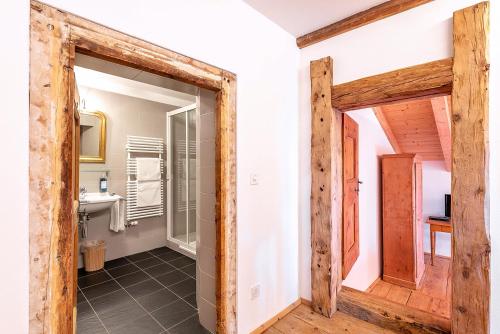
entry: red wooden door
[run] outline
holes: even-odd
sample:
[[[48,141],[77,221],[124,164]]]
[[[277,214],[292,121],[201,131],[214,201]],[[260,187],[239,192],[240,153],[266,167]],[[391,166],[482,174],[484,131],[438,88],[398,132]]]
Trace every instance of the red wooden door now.
[[[345,279],[359,256],[359,192],[358,153],[358,124],[345,113],[343,116],[343,215],[342,248],[343,262],[342,277]]]

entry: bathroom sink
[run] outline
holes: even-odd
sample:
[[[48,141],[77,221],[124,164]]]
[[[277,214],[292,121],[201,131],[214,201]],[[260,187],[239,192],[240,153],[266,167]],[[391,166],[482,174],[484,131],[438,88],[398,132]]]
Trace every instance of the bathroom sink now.
[[[117,201],[122,197],[118,195],[106,193],[88,193],[80,196],[80,200],[79,211],[81,212],[92,213],[108,209]]]

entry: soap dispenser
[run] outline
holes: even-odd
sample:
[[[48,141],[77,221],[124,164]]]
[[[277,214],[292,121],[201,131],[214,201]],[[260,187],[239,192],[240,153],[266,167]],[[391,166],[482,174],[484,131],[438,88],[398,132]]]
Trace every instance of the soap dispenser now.
[[[99,189],[100,193],[106,193],[108,190],[107,182],[107,178],[106,174],[102,174],[102,175],[99,180]]]

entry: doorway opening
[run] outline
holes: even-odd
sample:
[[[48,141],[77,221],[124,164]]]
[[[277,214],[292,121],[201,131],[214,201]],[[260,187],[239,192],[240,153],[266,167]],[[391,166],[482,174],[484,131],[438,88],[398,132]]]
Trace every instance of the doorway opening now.
[[[92,225],[92,210],[107,205],[108,201],[99,201],[87,190],[83,191],[88,197],[80,203],[79,183],[80,179],[79,162],[79,140],[94,137],[91,127],[107,127],[109,139],[121,137],[120,152],[114,156],[109,149],[103,153],[95,147],[82,149],[82,153],[92,152],[87,162],[95,164],[113,160],[121,161],[126,170],[100,170],[89,179],[98,180],[97,190],[104,193],[120,180],[126,182],[124,196],[110,193],[105,196],[119,203],[118,197],[126,197],[126,207],[126,231],[140,239],[144,237],[168,239],[164,223],[164,233],[138,233],[140,228],[151,229],[153,225],[145,222],[162,216],[164,175],[149,164],[150,179],[139,180],[139,159],[164,159],[159,139],[166,136],[166,113],[164,108],[161,122],[151,121],[146,130],[155,131],[160,128],[159,134],[152,138],[147,132],[123,137],[122,127],[116,125],[127,120],[118,117],[102,122],[90,122],[85,118],[81,137],[79,108],[90,109],[89,100],[80,106],[77,91],[74,86],[76,53],[125,66],[144,75],[152,75],[190,85],[211,95],[212,100],[210,117],[213,139],[211,144],[214,163],[207,169],[212,173],[210,194],[215,198],[210,204],[215,244],[210,257],[215,263],[211,270],[214,297],[211,301],[211,331],[223,333],[236,333],[236,148],[235,144],[236,76],[232,73],[102,26],[36,1],[31,1],[30,122],[30,192],[32,205],[30,209],[30,269],[34,274],[30,281],[30,331],[53,331],[70,333],[76,330],[78,297],[96,297],[89,292],[87,296],[83,290],[103,283],[82,287],[91,280],[84,274],[78,283],[78,270],[79,238],[94,233],[98,225]],[[102,273],[95,273],[93,278],[112,277],[102,284],[104,290],[118,286],[127,302],[115,305],[130,306],[149,315],[146,307],[133,297],[160,283],[149,265],[165,268],[174,267],[173,273],[187,275],[190,288],[194,279],[193,253],[170,247],[158,247],[142,251],[139,246],[109,247],[108,255],[121,250],[132,252],[112,258],[108,258]],[[136,270],[134,275],[146,277],[149,284],[136,283],[135,291],[130,291],[109,271],[116,269],[115,275],[125,267]],[[86,207],[91,222],[79,222],[80,204]],[[138,104],[113,103],[113,105],[143,111]],[[112,232],[120,236],[121,224],[115,224]],[[194,310],[187,300],[182,300],[190,313]],[[177,297],[185,293],[168,288]],[[152,323],[166,328],[159,318]],[[103,315],[102,322],[112,319]],[[135,126],[144,124],[136,119]],[[158,96],[156,91],[148,97]],[[111,227],[111,222],[101,225]],[[95,317],[100,316],[94,308]],[[169,258],[173,253],[177,259]],[[106,147],[113,144],[108,141]]]
[[[138,333],[191,330],[200,333],[216,332],[215,259],[202,253],[215,253],[215,229],[203,228],[204,236],[199,235],[197,225],[215,226],[215,194],[213,189],[200,188],[200,184],[216,184],[213,169],[200,168],[215,165],[215,125],[213,116],[209,119],[201,115],[213,115],[215,108],[215,94],[197,87],[140,70],[77,53],[74,66],[80,127],[79,158],[79,244],[83,253],[79,255],[78,274],[77,333],[121,332],[132,328]],[[87,245],[101,243],[104,248],[99,261],[88,254]],[[204,141],[199,140],[200,126],[204,131]],[[203,193],[203,205],[198,201]]]
[[[451,139],[450,96],[440,96],[376,106],[372,108],[348,111],[343,116],[344,213],[343,228],[343,285],[363,291],[390,301],[450,319],[451,309],[451,233],[452,227],[449,198],[451,191]],[[351,256],[353,248],[359,250],[356,257]],[[437,244],[439,255],[434,257]],[[350,179],[354,185],[350,189],[349,184]]]
[[[329,57],[310,62],[312,123],[311,156],[311,235],[312,257],[311,261],[312,309],[318,313],[330,317],[337,311],[350,313],[384,328],[399,330],[416,326],[420,329],[448,333],[489,332],[490,267],[489,211],[488,192],[489,187],[488,158],[489,153],[488,138],[488,54],[489,4],[485,2],[455,12],[453,19],[453,37],[454,57],[405,68],[333,86],[333,60]],[[452,249],[451,289],[453,297],[451,303],[451,320],[404,306],[366,293],[342,286],[342,198],[337,195],[343,193],[342,114],[351,110],[417,99],[443,96],[451,94],[451,127],[453,135],[451,139],[451,154],[452,170],[451,181]]]

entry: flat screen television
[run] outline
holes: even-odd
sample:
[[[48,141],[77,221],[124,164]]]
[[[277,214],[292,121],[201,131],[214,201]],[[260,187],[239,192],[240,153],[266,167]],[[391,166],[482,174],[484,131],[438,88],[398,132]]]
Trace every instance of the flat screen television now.
[[[451,194],[445,194],[445,216],[447,217],[451,217]]]

